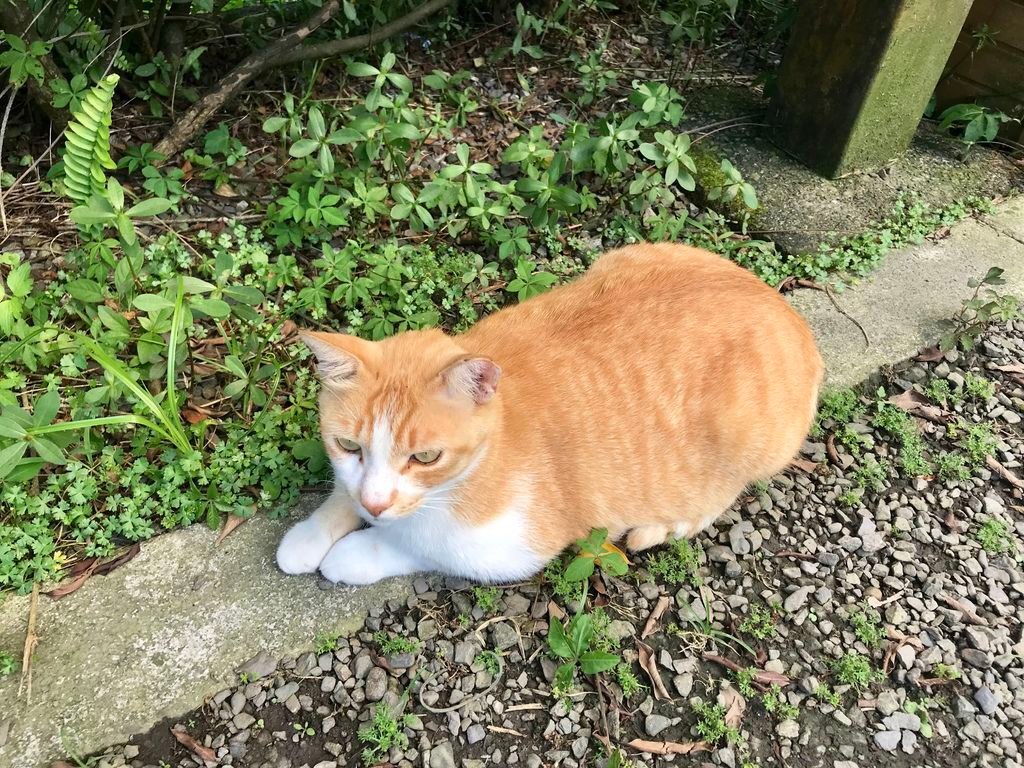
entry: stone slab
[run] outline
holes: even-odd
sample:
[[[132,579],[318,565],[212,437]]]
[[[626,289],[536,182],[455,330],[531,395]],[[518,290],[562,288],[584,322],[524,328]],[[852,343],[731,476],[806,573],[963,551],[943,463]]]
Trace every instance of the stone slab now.
[[[68,754],[85,755],[145,730],[161,719],[182,714],[237,679],[234,668],[263,650],[276,658],[312,648],[318,632],[351,633],[360,627],[368,609],[412,592],[408,580],[393,580],[366,588],[333,587],[312,576],[286,576],[277,570],[273,556],[285,525],[313,510],[320,498],[307,496],[288,521],[257,517],[238,528],[217,548],[215,532],[200,524],[146,541],[136,559],[105,577],[92,577],[80,590],[58,601],[40,596],[37,624],[39,643],[34,656],[31,705],[18,696],[18,674],[0,680],[0,719],[10,723],[6,744],[0,747],[0,768],[39,768]],[[10,597],[0,605],[0,647],[21,654],[30,598]]]
[[[966,283],[970,278],[983,276],[992,265],[1004,268],[1006,284],[998,290],[1024,298],[1024,236],[1016,239],[1007,233],[1024,231],[1024,197],[1017,197],[1000,206],[994,215],[962,222],[950,230],[948,237],[890,253],[869,279],[834,296],[839,306],[862,325],[871,343],[867,344],[857,326],[840,312],[825,292],[803,289],[790,294],[791,303],[810,321],[826,364],[826,386],[845,388],[859,383],[881,366],[903,360],[936,342],[941,334],[939,321],[950,318],[973,291]]]
[[[891,216],[902,195],[936,206],[946,206],[971,196],[993,198],[1007,195],[1024,185],[1024,169],[996,151],[976,146],[966,153],[962,144],[940,134],[932,124],[922,123],[909,150],[879,172],[853,174],[834,180],[822,177],[774,145],[768,136],[764,118],[765,102],[748,89],[722,87],[698,91],[688,105],[687,128],[699,136],[701,126],[715,126],[715,132],[695,143],[695,151],[710,151],[716,159],[729,159],[756,189],[761,207],[753,213],[749,227],[751,236],[773,241],[786,253],[814,253],[821,244],[865,232]],[[722,121],[734,121],[737,127],[730,127]]]

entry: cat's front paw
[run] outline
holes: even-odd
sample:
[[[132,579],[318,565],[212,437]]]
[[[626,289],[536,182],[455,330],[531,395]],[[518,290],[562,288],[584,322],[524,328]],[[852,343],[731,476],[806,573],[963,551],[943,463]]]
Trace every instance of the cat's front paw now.
[[[331,582],[352,585],[367,585],[390,577],[415,573],[421,569],[417,560],[387,543],[383,542],[377,532],[372,529],[364,529],[347,535],[334,544],[320,565],[320,573]]]
[[[277,550],[276,558],[279,568],[286,574],[302,574],[315,572],[334,543],[328,530],[316,520],[311,518],[297,524],[288,530],[282,539]]]

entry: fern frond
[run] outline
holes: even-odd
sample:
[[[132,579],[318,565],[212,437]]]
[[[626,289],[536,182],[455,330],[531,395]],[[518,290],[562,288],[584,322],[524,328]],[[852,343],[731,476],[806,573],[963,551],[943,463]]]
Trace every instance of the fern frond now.
[[[65,174],[65,186],[69,197],[76,202],[85,203],[94,194],[101,194],[105,186],[104,169],[112,169],[116,167],[109,154],[109,133],[113,95],[119,76],[109,75],[91,89],[84,99],[79,110],[74,112],[65,132],[66,139],[64,156]]]

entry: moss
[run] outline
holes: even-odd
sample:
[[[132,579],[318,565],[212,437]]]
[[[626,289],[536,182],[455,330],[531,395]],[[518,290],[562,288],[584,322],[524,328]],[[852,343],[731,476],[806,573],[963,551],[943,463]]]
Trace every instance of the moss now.
[[[728,181],[726,174],[721,169],[722,156],[712,148],[700,145],[692,145],[690,151],[690,155],[696,167],[694,177],[697,183],[697,193],[700,197],[701,204],[735,221],[742,221],[746,215],[751,213],[746,207],[739,196],[727,202],[720,200],[711,200],[707,198],[706,192],[716,187],[723,187]]]

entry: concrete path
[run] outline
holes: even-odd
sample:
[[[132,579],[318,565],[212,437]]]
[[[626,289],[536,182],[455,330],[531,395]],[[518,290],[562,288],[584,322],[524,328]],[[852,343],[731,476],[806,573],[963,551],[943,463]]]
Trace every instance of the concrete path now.
[[[70,752],[85,754],[146,729],[162,718],[180,715],[236,678],[236,667],[262,651],[275,657],[311,648],[319,631],[346,632],[359,626],[367,608],[410,593],[407,579],[363,589],[322,589],[314,577],[285,577],[274,568],[273,552],[286,523],[259,518],[242,526],[217,548],[214,533],[201,526],[162,536],[144,545],[141,556],[109,576],[94,578],[75,594],[57,602],[41,598],[38,622],[39,645],[34,658],[32,703],[17,695],[17,675],[0,681],[0,768],[37,768]],[[871,340],[867,348],[858,328],[821,292],[804,290],[792,295],[793,303],[811,320],[826,360],[831,385],[854,385],[880,366],[906,358],[938,339],[938,321],[951,316],[970,291],[966,281],[993,266],[1004,266],[1008,283],[1004,290],[1024,297],[1024,198],[1003,203],[997,214],[983,221],[968,220],[955,227],[948,237],[889,255],[872,279],[837,296],[838,304],[863,325]],[[28,612],[28,597],[9,597],[0,607],[0,647],[20,655]],[[306,514],[318,500],[310,499],[294,516]]]

